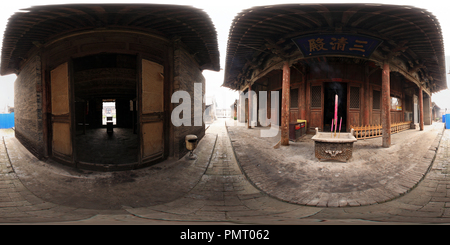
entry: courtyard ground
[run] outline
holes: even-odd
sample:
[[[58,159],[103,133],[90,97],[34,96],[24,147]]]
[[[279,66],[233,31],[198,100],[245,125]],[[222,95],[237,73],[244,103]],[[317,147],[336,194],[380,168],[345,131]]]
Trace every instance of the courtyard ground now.
[[[299,142],[292,142],[290,146],[272,147],[279,141],[276,137],[262,139],[258,133],[260,128],[247,129],[234,124],[234,120],[219,120],[211,124],[195,151],[197,160],[171,159],[144,169],[116,172],[103,172],[87,171],[65,167],[50,160],[38,160],[23,147],[13,135],[13,131],[2,130],[2,141],[0,145],[0,224],[238,224],[450,224],[450,177],[449,173],[450,153],[450,130],[444,130],[441,122],[426,127],[424,131],[410,130],[392,135],[392,147],[381,149],[381,139],[358,141],[354,146],[353,158],[346,162],[317,161],[311,151],[313,144],[308,136]]]

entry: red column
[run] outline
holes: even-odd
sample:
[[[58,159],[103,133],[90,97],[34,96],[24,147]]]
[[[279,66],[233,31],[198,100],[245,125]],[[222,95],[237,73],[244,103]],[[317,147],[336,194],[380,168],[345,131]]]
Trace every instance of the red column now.
[[[281,145],[289,145],[289,120],[290,98],[290,69],[289,65],[287,61],[285,61],[283,67],[282,88],[282,103],[281,107],[282,111],[281,116]]]
[[[252,107],[252,101],[251,94],[252,96],[251,89],[251,83],[249,83],[248,92],[248,117],[247,128],[251,128],[251,124],[252,110],[251,111]]]
[[[419,120],[420,130],[423,131],[424,127],[424,123],[423,119],[424,121],[423,112],[423,92],[422,87],[419,87],[419,103],[420,113],[419,113],[420,115]]]
[[[382,79],[382,100],[381,111],[382,133],[382,147],[386,147],[386,148],[390,147],[391,141],[391,129],[390,106],[390,72],[389,63],[385,62],[384,62],[383,66]]]

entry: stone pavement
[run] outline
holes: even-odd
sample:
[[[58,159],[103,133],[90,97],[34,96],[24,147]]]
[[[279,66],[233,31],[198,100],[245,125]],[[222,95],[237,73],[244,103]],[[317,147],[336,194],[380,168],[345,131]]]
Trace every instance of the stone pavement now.
[[[314,142],[310,139],[312,135],[305,135],[300,142],[290,142],[290,146],[273,147],[280,138],[280,134],[274,137],[261,137],[261,132],[268,128],[256,127],[251,129],[238,125],[229,125],[228,129],[239,163],[250,181],[261,190],[271,196],[287,202],[309,206],[328,207],[362,206],[386,202],[403,195],[408,192],[421,181],[433,161],[443,130],[443,123],[436,123],[423,131],[415,130],[409,130],[392,135],[392,145],[388,148],[381,148],[381,138],[362,140],[354,143],[353,150],[353,156],[348,162],[324,161],[319,161],[315,156]]]
[[[450,183],[449,154],[450,130],[446,130],[426,148],[426,152],[434,147],[438,149],[435,158],[427,159],[429,166],[418,183],[399,196],[385,201],[362,203],[340,207],[330,207],[318,205],[307,205],[284,201],[273,195],[277,190],[263,191],[251,171],[243,173],[242,157],[239,153],[239,137],[228,133],[223,121],[219,120],[211,125],[196,150],[197,160],[168,161],[146,169],[112,173],[101,173],[69,169],[49,161],[43,162],[34,158],[10,135],[3,135],[0,144],[0,224],[186,224],[420,224],[450,224]],[[279,192],[286,194],[282,187],[287,180],[279,179],[271,185],[277,187]],[[267,176],[271,174],[260,171],[259,174]],[[419,164],[415,159],[412,169]],[[285,167],[285,171],[296,170]],[[401,178],[400,174],[393,177]]]

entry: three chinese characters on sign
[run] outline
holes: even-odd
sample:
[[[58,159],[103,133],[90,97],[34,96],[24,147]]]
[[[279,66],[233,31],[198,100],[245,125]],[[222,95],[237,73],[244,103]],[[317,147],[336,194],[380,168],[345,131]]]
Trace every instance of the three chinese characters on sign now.
[[[346,54],[358,56],[367,57],[371,55],[371,54],[381,42],[380,40],[373,38],[364,36],[354,35],[348,35],[345,34],[341,35],[323,35],[307,36],[295,38],[293,40],[304,54],[308,56],[334,53],[335,54]]]

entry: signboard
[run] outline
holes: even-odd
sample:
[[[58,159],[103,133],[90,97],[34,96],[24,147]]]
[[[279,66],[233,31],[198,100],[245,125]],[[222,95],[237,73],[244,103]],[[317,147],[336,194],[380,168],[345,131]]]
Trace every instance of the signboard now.
[[[381,44],[382,40],[371,37],[351,34],[318,34],[316,35],[312,35],[297,37],[292,39],[301,51],[305,57],[311,56],[337,54],[338,55],[347,55],[361,57],[369,57],[377,47]]]

